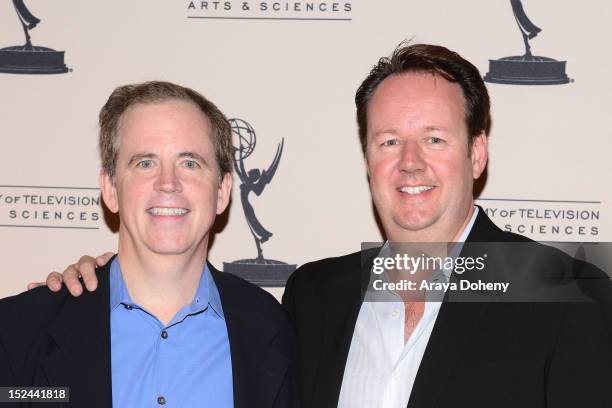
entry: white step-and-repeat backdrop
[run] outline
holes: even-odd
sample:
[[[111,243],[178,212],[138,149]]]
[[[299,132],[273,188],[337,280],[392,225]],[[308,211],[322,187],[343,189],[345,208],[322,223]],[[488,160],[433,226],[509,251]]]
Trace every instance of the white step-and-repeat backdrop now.
[[[155,79],[168,80],[194,88],[216,103],[236,125],[237,143],[252,144],[253,151],[244,159],[245,169],[266,169],[273,163],[280,142],[284,141],[276,173],[259,197],[251,193],[249,200],[260,223],[274,235],[262,245],[264,258],[298,265],[310,260],[359,250],[361,242],[381,240],[373,213],[357,132],[353,98],[357,87],[373,65],[404,39],[447,46],[473,62],[486,75],[490,60],[525,54],[525,47],[510,0],[430,1],[351,0],[199,1],[172,0],[92,1],[70,0],[19,0],[0,3],[0,152],[0,252],[4,264],[0,278],[0,297],[21,292],[29,281],[37,280],[77,259],[80,254],[96,254],[116,248],[116,236],[105,220],[98,189],[97,113],[112,90],[118,85]],[[521,0],[525,15],[543,31],[530,41],[532,54],[565,61],[569,83],[554,85],[504,84],[489,83],[494,120],[490,140],[490,163],[479,202],[499,226],[539,240],[601,242],[612,240],[612,131],[610,126],[612,2],[603,0],[585,2]],[[210,260],[221,269],[226,262],[257,257],[257,249],[247,224],[237,185],[242,181],[236,175],[233,202],[211,248]],[[49,47],[41,61],[32,54]],[[33,48],[28,50],[26,30]]]

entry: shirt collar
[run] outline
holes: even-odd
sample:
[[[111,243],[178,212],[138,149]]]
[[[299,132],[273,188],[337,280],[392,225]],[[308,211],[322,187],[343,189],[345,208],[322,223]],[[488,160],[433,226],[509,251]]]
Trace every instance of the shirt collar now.
[[[110,285],[110,310],[112,311],[122,304],[131,306],[135,306],[127,290],[127,288],[123,279],[118,256],[113,259],[110,268],[110,273],[109,277]]]
[[[203,270],[196,293],[193,300],[186,308],[186,314],[193,314],[205,310],[210,306],[217,316],[224,319],[224,314],[218,289],[211,274],[207,262]],[[110,308],[111,312],[120,305],[124,305],[130,307],[139,307],[133,301],[130,296],[124,281],[121,270],[118,256],[111,262],[110,273]]]
[[[453,248],[449,254],[450,257],[457,258],[459,255],[467,238],[473,227],[479,211],[479,207],[473,206],[474,210],[469,222],[468,223],[457,240]],[[438,280],[442,281],[443,280],[448,282],[453,271],[449,269],[442,269],[433,273],[431,277],[432,281]],[[382,247],[377,257],[389,257],[391,252],[389,241],[387,240]],[[389,281],[385,272],[381,278],[385,281]]]
[[[479,209],[477,206],[473,206],[474,210],[470,220],[459,237],[456,242],[462,245],[457,245],[451,255],[455,257],[458,256],[467,238],[473,227],[479,211]],[[379,256],[388,256],[390,252],[388,239],[384,244],[380,251]]]
[[[479,211],[479,207],[473,206],[474,210],[470,220],[464,229],[462,233],[455,242],[456,242],[449,254],[449,256],[453,258],[457,258],[460,254],[463,248],[465,242],[474,225],[476,219]],[[448,281],[453,271],[449,269],[443,269],[442,271],[444,275],[446,281]]]
[[[202,306],[197,306],[202,304],[205,309],[209,305],[220,318],[224,319],[224,315],[221,303],[219,292],[215,282],[211,274],[207,263],[206,263],[201,277],[199,286],[193,301],[192,302],[193,312],[196,312],[202,309]]]
[[[478,206],[474,206],[474,210],[471,218],[469,222],[460,236],[457,241],[458,242],[464,243],[472,229],[478,214],[479,210]]]

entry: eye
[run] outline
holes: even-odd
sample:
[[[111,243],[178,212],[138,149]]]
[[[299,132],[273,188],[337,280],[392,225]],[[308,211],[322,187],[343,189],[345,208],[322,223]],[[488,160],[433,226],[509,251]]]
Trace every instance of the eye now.
[[[201,167],[197,161],[189,159],[182,162],[183,167],[190,169],[196,169]]]
[[[387,139],[389,140],[385,140],[382,144],[382,146],[394,146],[399,144],[399,143],[398,139]]]
[[[154,163],[153,164],[153,160],[147,159],[143,160],[142,160],[137,163],[137,167],[144,169],[147,169],[152,167]]]
[[[445,141],[444,140],[438,137],[433,136],[429,138],[428,141],[431,144],[441,144]]]

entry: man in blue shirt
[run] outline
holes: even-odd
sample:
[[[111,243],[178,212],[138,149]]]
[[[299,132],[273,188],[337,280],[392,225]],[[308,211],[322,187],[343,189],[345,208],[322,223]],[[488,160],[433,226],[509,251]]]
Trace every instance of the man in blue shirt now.
[[[118,254],[109,264],[97,271],[101,289],[75,299],[63,291],[52,293],[42,288],[0,301],[0,320],[3,324],[0,340],[0,386],[69,386],[71,406],[155,407],[292,407],[298,404],[294,342],[286,316],[274,298],[262,290],[229,274],[222,274],[206,262],[210,231],[217,216],[227,208],[231,190],[232,149],[230,124],[216,106],[193,90],[164,81],[117,87],[100,112],[101,192],[106,206],[120,217]]]

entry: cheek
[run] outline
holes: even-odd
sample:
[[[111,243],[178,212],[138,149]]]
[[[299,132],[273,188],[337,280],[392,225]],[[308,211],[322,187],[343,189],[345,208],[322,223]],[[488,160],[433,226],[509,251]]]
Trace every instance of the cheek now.
[[[374,199],[376,200],[377,196],[381,194],[380,192],[385,190],[384,188],[386,179],[390,179],[388,175],[386,175],[387,171],[383,165],[373,165],[369,167],[369,179],[370,189],[372,193]]]
[[[146,183],[135,182],[137,180],[126,180],[122,185],[120,189],[117,190],[118,200],[128,207],[136,205],[143,197],[146,197],[148,191],[150,191]]]
[[[393,200],[393,181],[392,183],[393,166],[389,166],[389,164],[383,161],[376,163],[372,163],[369,167],[368,165],[370,190],[373,201],[378,211],[385,212],[385,209],[390,209],[394,206],[387,204]]]
[[[201,183],[192,188],[189,196],[189,200],[194,206],[200,205],[208,211],[211,212],[215,212],[220,191],[218,185],[211,183],[207,183],[203,184]]]
[[[455,183],[461,183],[464,179],[471,178],[473,169],[471,160],[467,156],[467,152],[464,157],[458,153],[454,153],[456,154],[439,156],[434,160],[429,160],[429,166],[440,179],[451,180]]]
[[[396,166],[396,161],[393,156],[389,154],[385,155],[380,154],[373,158],[368,159],[368,173],[371,179],[381,180],[381,181],[388,177],[392,174],[393,170]]]

